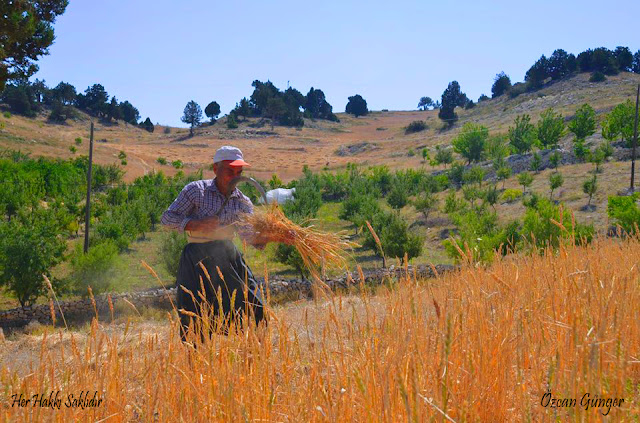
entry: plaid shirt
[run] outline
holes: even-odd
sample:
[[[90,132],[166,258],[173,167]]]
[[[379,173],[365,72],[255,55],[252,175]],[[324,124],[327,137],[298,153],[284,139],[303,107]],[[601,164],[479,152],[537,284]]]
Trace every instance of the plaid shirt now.
[[[191,220],[217,215],[225,200],[225,196],[219,191],[215,183],[215,179],[193,181],[185,186],[176,199],[162,215],[161,224],[184,231],[187,224]],[[253,213],[253,205],[250,199],[242,193],[239,189],[235,188],[219,216],[221,225],[228,225],[239,220],[239,213]]]

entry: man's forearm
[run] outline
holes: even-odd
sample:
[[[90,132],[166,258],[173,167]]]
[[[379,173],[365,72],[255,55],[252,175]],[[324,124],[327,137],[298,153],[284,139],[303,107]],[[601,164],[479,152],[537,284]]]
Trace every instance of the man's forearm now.
[[[219,219],[216,217],[207,217],[199,219],[190,219],[184,227],[184,230],[193,231],[214,231],[220,227],[219,223]]]

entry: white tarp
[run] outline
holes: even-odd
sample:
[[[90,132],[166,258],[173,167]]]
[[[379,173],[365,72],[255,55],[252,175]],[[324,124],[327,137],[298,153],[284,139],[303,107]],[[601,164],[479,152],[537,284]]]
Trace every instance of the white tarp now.
[[[268,204],[271,204],[277,201],[278,204],[282,204],[294,199],[295,188],[288,189],[282,188],[278,188],[276,189],[270,190],[266,192],[266,196]],[[261,204],[265,201],[261,198],[258,200]]]

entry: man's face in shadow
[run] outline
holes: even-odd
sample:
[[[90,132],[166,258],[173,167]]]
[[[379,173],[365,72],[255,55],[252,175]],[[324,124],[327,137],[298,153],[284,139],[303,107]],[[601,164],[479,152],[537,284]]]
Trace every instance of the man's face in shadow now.
[[[224,194],[227,195],[230,188],[230,183],[233,179],[242,175],[243,170],[243,166],[229,166],[230,161],[221,161],[213,164],[213,171],[215,172],[218,189]]]

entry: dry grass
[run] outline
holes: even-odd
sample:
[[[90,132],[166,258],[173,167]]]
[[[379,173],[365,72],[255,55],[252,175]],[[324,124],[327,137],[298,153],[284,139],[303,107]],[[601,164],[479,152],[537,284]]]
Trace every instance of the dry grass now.
[[[58,332],[36,336],[28,335],[0,340],[1,421],[81,420],[130,421],[458,421],[599,421],[606,409],[580,407],[580,400],[585,393],[607,398],[625,398],[622,407],[610,408],[610,421],[632,421],[640,414],[640,240],[621,241],[597,240],[588,247],[567,247],[555,255],[500,258],[488,269],[470,268],[432,280],[416,281],[409,276],[394,289],[383,288],[374,296],[334,296],[313,303],[299,302],[272,310],[269,328],[248,329],[242,334],[214,337],[194,350],[180,343],[175,318],[162,327],[142,323],[138,328],[93,323],[85,333]],[[97,390],[105,401],[101,408],[68,408],[63,405],[60,410],[10,407],[10,395],[22,393],[29,396],[58,389],[65,400],[68,394]],[[556,398],[577,398],[578,406],[554,409],[541,406],[541,398],[548,391]],[[19,361],[22,353],[32,354],[31,361]]]
[[[257,210],[252,214],[247,215],[243,218],[245,223],[249,224],[257,235],[258,239],[265,242],[282,243],[294,246],[299,253],[305,266],[315,275],[319,275],[324,268],[347,270],[347,250],[352,249],[358,245],[346,240],[343,235],[321,231],[313,226],[302,226],[293,222],[286,217],[278,205],[274,203],[265,210],[261,209]]]

